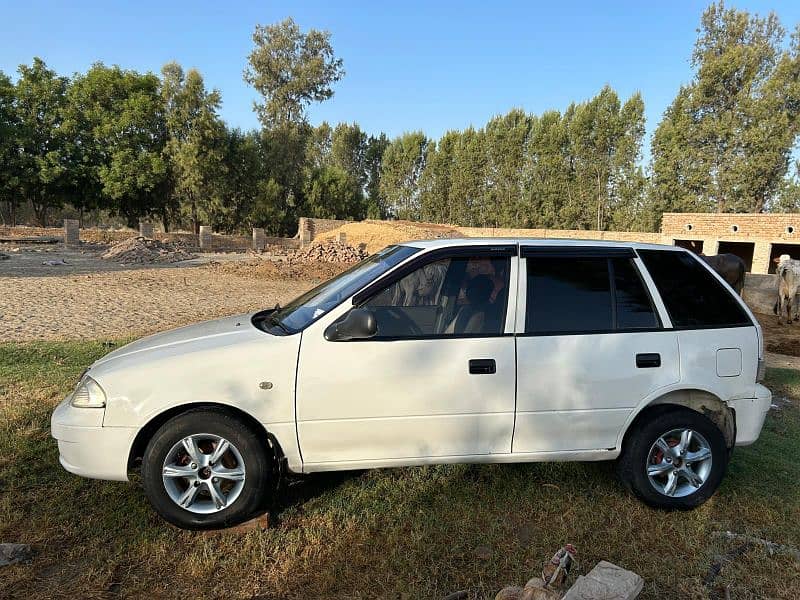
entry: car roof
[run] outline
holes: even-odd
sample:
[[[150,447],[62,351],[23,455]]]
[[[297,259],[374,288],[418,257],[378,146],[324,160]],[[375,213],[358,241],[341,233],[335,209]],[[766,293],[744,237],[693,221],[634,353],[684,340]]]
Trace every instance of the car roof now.
[[[444,238],[424,240],[415,240],[404,242],[401,245],[423,249],[444,248],[458,246],[478,246],[508,244],[525,246],[578,247],[584,246],[589,247],[619,247],[639,249],[682,250],[680,247],[648,243],[620,241],[597,240],[589,239],[534,238],[520,237],[516,238],[504,237],[476,237],[474,238]]]

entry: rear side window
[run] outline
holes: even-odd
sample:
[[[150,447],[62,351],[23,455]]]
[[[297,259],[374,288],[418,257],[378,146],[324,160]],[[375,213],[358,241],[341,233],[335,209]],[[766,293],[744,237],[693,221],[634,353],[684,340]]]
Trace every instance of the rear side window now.
[[[561,333],[565,334],[641,330],[660,326],[648,294],[635,267],[629,258],[533,256],[527,258],[526,333],[541,334]]]
[[[725,287],[697,260],[685,252],[664,250],[639,250],[638,253],[655,283],[675,328],[696,328],[752,325],[751,321],[739,303]]]

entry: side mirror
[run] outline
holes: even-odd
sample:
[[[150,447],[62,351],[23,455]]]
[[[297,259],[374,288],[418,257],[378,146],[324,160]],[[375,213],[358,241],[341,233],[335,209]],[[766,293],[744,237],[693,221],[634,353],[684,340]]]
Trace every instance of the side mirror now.
[[[374,315],[371,311],[361,308],[353,308],[340,320],[332,324],[325,330],[324,335],[325,339],[329,341],[345,341],[357,339],[369,339],[377,333],[377,323]]]

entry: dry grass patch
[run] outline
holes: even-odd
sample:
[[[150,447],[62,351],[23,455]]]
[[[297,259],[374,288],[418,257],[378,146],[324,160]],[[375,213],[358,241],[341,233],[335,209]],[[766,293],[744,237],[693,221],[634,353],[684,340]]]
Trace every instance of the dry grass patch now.
[[[611,464],[458,465],[335,474],[313,477],[292,485],[276,527],[265,531],[227,532],[209,536],[168,527],[149,508],[137,483],[125,484],[85,480],[66,473],[58,466],[56,446],[49,438],[48,415],[84,367],[109,349],[100,342],[0,344],[0,541],[32,543],[37,553],[31,563],[0,569],[0,598],[80,597],[109,598],[143,597],[184,598],[188,596],[249,598],[372,597],[440,598],[455,589],[469,589],[472,598],[492,597],[503,584],[526,581],[556,549],[568,541],[576,544],[584,573],[602,558],[639,573],[645,578],[644,598],[721,598],[727,585],[733,598],[795,598],[800,587],[800,564],[788,554],[769,555],[761,545],[745,548],[716,534],[728,530],[796,547],[800,546],[800,464],[796,457],[800,436],[800,372],[771,369],[768,382],[782,398],[781,409],[770,413],[762,438],[754,447],[737,449],[721,491],[702,508],[685,514],[651,510],[630,497],[614,479]]]

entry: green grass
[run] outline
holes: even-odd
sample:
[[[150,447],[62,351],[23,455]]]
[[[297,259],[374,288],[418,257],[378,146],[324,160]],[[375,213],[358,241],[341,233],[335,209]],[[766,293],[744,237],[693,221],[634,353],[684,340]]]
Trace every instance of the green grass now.
[[[638,572],[647,580],[642,598],[721,598],[726,585],[734,598],[796,598],[800,589],[800,564],[789,555],[769,556],[761,546],[749,547],[728,563],[723,559],[742,545],[714,534],[728,530],[800,548],[800,371],[770,370],[767,378],[781,409],[771,412],[761,438],[753,447],[737,449],[720,492],[701,508],[684,514],[650,510],[628,495],[614,478],[610,463],[586,463],[425,467],[318,476],[291,487],[291,501],[273,529],[204,534],[181,531],[164,524],[149,508],[137,483],[92,482],[69,474],[59,468],[55,443],[49,437],[49,415],[54,406],[70,389],[82,369],[110,348],[99,342],[0,344],[0,542],[29,542],[37,551],[32,563],[0,569],[0,598],[94,597],[177,597],[301,598],[376,597],[439,598],[454,590],[467,589],[473,598],[492,598],[499,588],[508,583],[524,584],[564,542],[576,544],[584,573],[602,558]],[[705,581],[711,565],[723,556],[721,572],[709,586]]]

